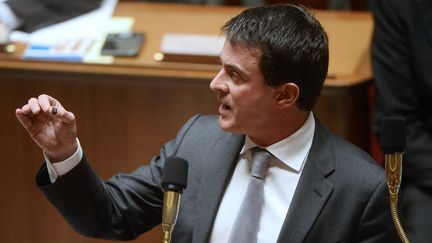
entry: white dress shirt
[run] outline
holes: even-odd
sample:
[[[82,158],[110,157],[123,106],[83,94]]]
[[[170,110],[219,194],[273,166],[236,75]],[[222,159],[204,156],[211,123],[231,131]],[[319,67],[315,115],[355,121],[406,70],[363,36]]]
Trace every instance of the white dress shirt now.
[[[264,189],[264,204],[260,221],[260,228],[258,234],[257,243],[272,243],[276,242],[286,216],[299,180],[303,168],[312,143],[315,127],[315,123],[312,112],[302,127],[289,137],[265,148],[273,155],[265,178]],[[251,156],[250,149],[257,146],[251,141],[249,137],[246,137],[245,144],[240,154],[239,159],[232,177],[228,185],[223,197],[217,214],[215,220],[210,238],[210,243],[224,243],[228,242],[229,236],[247,189],[251,173]]]
[[[315,123],[312,111],[303,126],[292,135],[280,141],[265,148],[273,155],[265,178],[264,193],[265,202],[262,211],[257,243],[272,243],[276,242],[284,221],[300,178],[301,173],[312,143],[315,127]],[[250,149],[257,146],[246,136],[245,143],[240,153],[239,159],[232,177],[222,199],[213,227],[210,238],[210,243],[224,243],[228,242],[229,236],[242,201],[245,195],[250,176],[251,164],[251,156]],[[55,163],[51,163],[45,154],[45,158],[51,182],[54,183],[57,178],[65,174],[71,170],[79,163],[83,156],[83,152],[78,139],[78,148],[74,155],[64,161]]]

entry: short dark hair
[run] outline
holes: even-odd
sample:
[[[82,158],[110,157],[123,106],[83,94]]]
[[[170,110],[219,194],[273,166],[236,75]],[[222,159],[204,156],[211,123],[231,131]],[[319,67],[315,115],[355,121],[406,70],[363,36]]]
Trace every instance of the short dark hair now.
[[[240,45],[247,48],[256,49],[261,52],[260,67],[261,71],[268,85],[273,87],[277,87],[285,83],[291,82],[297,84],[300,90],[300,96],[297,104],[299,108],[307,111],[312,110],[319,96],[328,71],[328,40],[327,35],[321,25],[314,17],[308,9],[300,5],[286,4],[276,4],[247,9],[235,17],[229,20],[222,28],[222,32],[225,34],[227,41],[234,45]]]

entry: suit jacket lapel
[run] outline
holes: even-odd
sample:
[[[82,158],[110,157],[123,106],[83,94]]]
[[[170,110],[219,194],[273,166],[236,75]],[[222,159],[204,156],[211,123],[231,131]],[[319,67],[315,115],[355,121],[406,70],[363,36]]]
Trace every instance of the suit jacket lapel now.
[[[226,186],[235,166],[237,157],[244,143],[244,136],[237,136],[228,134],[226,139],[221,139],[215,144],[213,148],[219,150],[212,156],[206,158],[206,162],[203,166],[201,175],[201,185],[197,195],[196,223],[193,234],[193,243],[204,243],[208,241],[216,214]]]
[[[332,147],[328,137],[328,131],[316,119],[316,125],[313,143],[299,182],[290,207],[277,242],[288,242],[293,243],[302,242],[325,205],[333,190],[333,186],[326,178],[334,169]]]
[[[416,7],[419,12],[420,13],[418,17],[422,19],[425,30],[426,30],[430,45],[432,45],[432,1],[428,0],[416,0],[415,2],[417,6]]]

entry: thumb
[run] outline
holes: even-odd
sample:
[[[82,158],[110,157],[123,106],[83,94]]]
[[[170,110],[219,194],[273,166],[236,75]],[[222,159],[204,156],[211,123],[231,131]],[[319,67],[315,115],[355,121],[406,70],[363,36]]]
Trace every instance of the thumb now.
[[[58,118],[63,122],[67,124],[71,124],[74,123],[75,119],[75,115],[73,113],[66,110],[61,106],[57,105],[53,105],[55,106],[51,106],[49,109],[50,114]]]

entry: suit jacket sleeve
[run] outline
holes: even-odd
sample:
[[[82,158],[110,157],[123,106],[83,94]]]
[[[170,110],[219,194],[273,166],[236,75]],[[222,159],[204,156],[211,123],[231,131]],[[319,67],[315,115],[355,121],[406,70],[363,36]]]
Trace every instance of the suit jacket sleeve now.
[[[101,180],[92,169],[84,157],[80,164],[67,174],[59,178],[54,184],[50,184],[46,166],[42,167],[36,177],[36,182],[49,201],[54,205],[73,228],[79,233],[86,236],[107,239],[130,240],[149,230],[161,222],[163,199],[163,193],[160,184],[162,169],[166,158],[174,155],[179,144],[185,132],[195,121],[196,117],[190,120],[183,128],[176,139],[164,145],[160,152],[160,155],[152,159],[149,165],[142,166],[130,174],[118,174],[106,181]]]
[[[362,215],[355,235],[354,242],[364,242],[362,243],[371,242],[377,243],[380,242],[384,243],[389,242],[401,242],[396,232],[396,229],[394,225],[391,220],[390,212],[389,208],[388,191],[386,180],[383,180],[376,188],[373,192],[367,203]]]
[[[72,1],[64,0],[8,0],[7,3],[14,13],[23,21],[23,25],[21,26],[21,30],[29,32],[63,21],[70,19],[84,13],[88,12],[97,8],[100,6],[101,0],[76,0]]]

